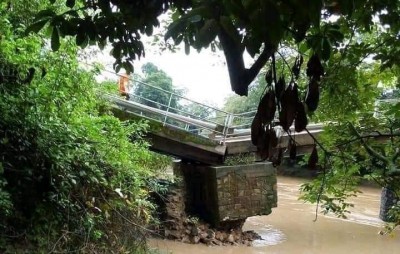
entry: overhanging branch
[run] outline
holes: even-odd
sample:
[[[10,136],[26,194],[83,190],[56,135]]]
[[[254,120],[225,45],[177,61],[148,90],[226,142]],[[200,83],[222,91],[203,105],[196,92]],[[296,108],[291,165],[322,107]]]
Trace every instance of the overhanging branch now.
[[[351,143],[357,141],[364,139],[373,138],[385,138],[400,137],[400,133],[392,133],[394,134],[386,133],[381,133],[377,132],[376,134],[362,135],[361,134],[355,138],[352,139],[342,143],[336,146],[338,146],[338,147],[346,145]]]
[[[390,164],[390,162],[387,158],[380,154],[367,144],[365,140],[351,123],[349,123],[349,125],[351,129],[360,141],[362,145],[370,155],[384,163],[386,166]]]
[[[249,69],[245,68],[244,60],[243,59],[244,47],[236,42],[234,38],[229,35],[221,25],[219,28],[218,37],[222,46],[227,63],[228,71],[229,73],[232,90],[239,95],[243,96],[248,94],[248,88],[250,84],[255,78],[265,64],[276,50],[276,48],[266,44],[263,50],[254,63]]]

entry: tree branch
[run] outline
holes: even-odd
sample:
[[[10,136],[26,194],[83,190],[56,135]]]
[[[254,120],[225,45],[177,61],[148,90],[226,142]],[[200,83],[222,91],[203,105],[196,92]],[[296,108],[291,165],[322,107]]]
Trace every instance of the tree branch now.
[[[381,161],[387,166],[391,163],[390,162],[387,158],[380,154],[367,144],[364,139],[356,129],[350,122],[349,125],[351,129],[360,141],[361,143],[368,153],[369,154],[375,158]]]
[[[232,90],[239,95],[243,96],[248,94],[248,88],[250,84],[254,79],[275,51],[276,49],[270,45],[265,45],[265,46],[262,52],[254,63],[249,69],[245,68],[243,57],[244,47],[237,43],[234,38],[229,35],[221,25],[219,28],[218,37],[222,46],[227,63],[230,79]]]
[[[398,147],[393,157],[392,156],[392,161],[394,164],[400,155],[400,150]]]
[[[327,150],[326,149],[314,136],[314,135],[311,134],[307,128],[305,128],[305,130],[317,145],[323,150],[326,155],[331,155],[332,153]]]
[[[378,132],[376,134],[362,135],[357,136],[357,137],[342,143],[336,146],[338,147],[346,145],[359,140],[371,138],[378,138],[382,137],[389,138],[396,137],[400,137],[400,133],[392,133],[394,134],[384,133],[383,134]]]

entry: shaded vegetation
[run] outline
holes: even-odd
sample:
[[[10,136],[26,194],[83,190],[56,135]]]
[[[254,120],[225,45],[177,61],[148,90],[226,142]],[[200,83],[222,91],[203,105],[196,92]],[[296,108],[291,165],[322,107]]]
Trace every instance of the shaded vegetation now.
[[[94,78],[95,72],[81,69],[77,61],[77,48],[74,42],[67,40],[61,42],[60,50],[54,53],[48,49],[48,40],[42,35],[23,36],[26,27],[17,17],[24,17],[25,1],[13,1],[12,12],[6,14],[8,6],[1,2],[0,31],[0,65],[1,69],[0,94],[0,253],[98,252],[116,253],[127,252],[137,252],[145,250],[146,225],[152,222],[151,211],[155,208],[148,200],[148,194],[155,184],[149,184],[149,180],[168,164],[168,159],[154,155],[148,151],[148,144],[141,138],[148,125],[144,122],[123,123],[104,110],[108,106],[100,98]]]

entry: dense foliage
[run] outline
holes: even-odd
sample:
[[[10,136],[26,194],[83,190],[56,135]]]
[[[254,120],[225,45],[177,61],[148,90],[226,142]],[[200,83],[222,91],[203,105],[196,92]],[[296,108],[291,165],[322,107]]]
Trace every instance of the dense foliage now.
[[[145,231],[144,226],[150,222],[153,206],[148,200],[149,185],[148,181],[163,165],[164,159],[160,160],[148,151],[146,142],[141,137],[146,128],[146,124],[142,122],[132,123],[123,123],[109,114],[106,103],[99,96],[94,78],[95,72],[85,71],[79,67],[77,60],[77,48],[72,41],[61,41],[59,52],[53,53],[48,46],[48,40],[40,35],[25,36],[24,13],[27,6],[25,1],[14,1],[12,6],[6,4],[2,1],[0,7],[0,116],[0,253],[97,252],[118,253],[144,250]],[[31,8],[39,5],[28,3]]]
[[[382,30],[379,24],[371,31],[346,38],[346,47],[335,50],[329,61],[324,64],[325,74],[321,81],[319,107],[315,112],[308,112],[312,122],[326,122],[323,135],[315,141],[319,156],[318,166],[313,165],[310,169],[318,169],[320,173],[315,181],[306,184],[302,187],[304,200],[319,203],[324,213],[333,212],[340,216],[345,216],[351,205],[346,198],[357,194],[359,184],[365,180],[373,182],[394,192],[398,201],[399,193],[398,178],[400,165],[398,148],[399,136],[399,113],[400,101],[395,98],[399,88],[398,75],[399,68],[396,64],[390,67],[382,65],[380,61],[370,57],[371,51],[364,49],[368,47],[383,50],[381,42]],[[235,95],[228,98],[225,104],[225,109],[240,112],[245,112],[257,108],[259,102],[265,93],[267,87],[263,74],[250,88],[249,95],[247,99]],[[287,48],[280,48],[280,58],[276,59],[277,72],[282,73],[284,77],[289,77],[297,52],[285,55]],[[388,221],[393,221],[395,227],[400,222],[397,204],[394,205],[393,212],[383,218]],[[300,72],[300,78],[297,82],[301,98],[306,96],[307,80],[301,78]],[[310,164],[312,155],[305,157],[305,164]],[[390,99],[387,103],[379,99]],[[386,91],[394,90],[390,94]],[[303,57],[307,57],[306,51]]]
[[[241,95],[247,94],[248,86],[275,52],[281,42],[291,41],[303,44],[305,48],[310,48],[322,58],[328,60],[332,50],[342,42],[343,36],[353,31],[360,32],[371,30],[374,18],[379,18],[382,24],[390,27],[382,38],[382,43],[386,45],[397,44],[389,51],[378,51],[379,57],[389,66],[396,62],[392,56],[398,52],[398,41],[396,37],[399,30],[398,20],[399,12],[399,1],[363,0],[348,1],[344,0],[295,1],[287,0],[282,1],[248,0],[181,0],[139,1],[123,0],[119,1],[101,0],[70,0],[64,1],[69,10],[65,12],[56,12],[50,8],[39,13],[31,30],[38,31],[48,23],[52,28],[52,45],[54,50],[59,47],[58,36],[76,36],[77,44],[84,47],[89,44],[96,44],[102,47],[109,41],[113,47],[112,55],[116,58],[116,68],[124,67],[129,71],[134,70],[130,62],[144,55],[144,48],[141,38],[142,34],[151,35],[155,27],[159,26],[158,16],[170,10],[173,21],[164,37],[173,39],[175,44],[184,43],[187,53],[191,46],[198,50],[209,46],[222,48],[226,57],[232,88],[235,92]],[[242,55],[246,51],[255,59],[254,65],[246,69]],[[344,22],[354,29],[343,30],[340,25]],[[332,22],[325,21],[332,17]]]
[[[180,98],[175,95],[181,95],[182,91],[176,88],[173,84],[172,79],[164,71],[160,69],[152,63],[147,63],[142,66],[142,71],[145,76],[140,79],[144,84],[140,83],[135,86],[133,93],[141,98],[138,100],[143,104],[147,105],[164,110],[171,107],[173,111],[178,108],[178,103]]]
[[[206,47],[221,48],[224,52],[233,90],[240,95],[247,95],[250,84],[263,67],[272,59],[271,71],[267,71],[268,96],[264,96],[259,109],[268,116],[264,119],[257,118],[257,132],[252,141],[265,150],[265,140],[256,138],[270,130],[273,114],[278,107],[282,127],[287,130],[296,116],[295,126],[297,130],[304,129],[309,117],[319,104],[321,115],[317,112],[314,119],[334,122],[325,133],[331,134],[323,143],[315,141],[321,149],[320,154],[321,177],[303,189],[310,194],[304,198],[313,201],[322,202],[327,211],[342,212],[348,207],[344,201],[361,177],[365,176],[397,191],[394,183],[399,171],[398,126],[400,103],[389,106],[378,120],[371,118],[377,83],[391,75],[392,83],[398,81],[398,67],[400,47],[399,32],[400,1],[387,0],[337,0],[303,1],[235,0],[172,0],[150,1],[75,0],[59,1],[52,0],[53,6],[38,13],[34,22],[27,30],[36,32],[45,27],[51,35],[51,48],[57,51],[61,46],[60,37],[74,36],[78,45],[82,47],[96,44],[102,49],[107,42],[112,44],[116,70],[123,66],[128,72],[134,70],[130,62],[145,55],[141,38],[142,34],[152,35],[154,27],[159,25],[158,16],[171,10],[173,19],[165,35],[165,39],[172,39],[176,45],[183,43],[187,52],[193,47],[198,50]],[[285,96],[275,92],[283,88],[276,71],[279,46],[288,46],[299,53],[295,67],[288,66],[283,77],[291,89]],[[243,55],[246,50],[255,60],[249,68],[245,67]],[[366,60],[376,59],[375,64],[365,65]],[[313,150],[312,156],[315,167],[317,151]],[[376,142],[377,138],[386,138],[384,142]],[[67,9],[54,9],[61,4]],[[303,59],[308,66],[302,68]],[[278,105],[274,104],[276,95]]]

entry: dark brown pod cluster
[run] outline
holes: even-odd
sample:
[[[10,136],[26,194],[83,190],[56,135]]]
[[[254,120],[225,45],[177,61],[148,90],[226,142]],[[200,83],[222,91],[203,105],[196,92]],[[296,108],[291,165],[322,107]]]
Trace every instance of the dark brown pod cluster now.
[[[290,140],[289,145],[289,156],[290,160],[296,160],[297,151],[295,142],[292,140]]]
[[[259,114],[262,124],[267,124],[271,122],[274,118],[276,110],[275,94],[273,90],[269,90],[262,98],[260,102],[258,107],[257,114]]]
[[[308,121],[304,105],[300,102],[298,102],[297,109],[297,113],[295,117],[295,130],[296,132],[300,132],[306,129],[308,122]]]
[[[319,89],[319,82],[321,78],[324,74],[324,69],[320,61],[318,56],[314,54],[309,60],[307,64],[307,68],[306,72],[308,77],[309,77],[310,81],[307,88],[307,91],[305,99],[305,103],[307,106],[307,110],[310,111],[314,111],[317,109],[319,101],[320,94]]]
[[[251,127],[251,136],[252,142],[257,148],[258,153],[261,159],[265,160],[272,157],[272,149],[276,148],[278,144],[278,139],[276,133],[274,129],[270,123],[266,124],[262,124],[261,118],[258,112],[253,120]]]
[[[296,57],[295,62],[292,68],[292,72],[295,78],[297,79],[299,78],[301,66],[303,62],[303,57],[300,55]]]
[[[308,85],[307,92],[305,99],[305,103],[307,106],[308,111],[314,111],[316,110],[318,106],[320,93],[319,90],[319,85],[317,80],[313,78],[312,78]]]
[[[297,84],[293,82],[286,88],[286,89],[283,94],[281,100],[281,110],[279,116],[279,121],[284,131],[288,131],[294,120],[296,116],[299,100]]]
[[[253,119],[251,126],[251,138],[252,144],[258,147],[258,144],[260,140],[259,137],[263,135],[263,132],[261,120],[258,114],[257,113]]]
[[[311,169],[316,169],[318,161],[318,154],[317,149],[315,144],[312,151],[312,153],[310,155],[308,162],[308,167]]]
[[[280,165],[281,165],[283,158],[284,149],[283,148],[279,148],[278,151],[277,155],[273,158],[272,163],[274,167],[276,167]]]
[[[282,157],[282,150],[276,149],[277,154],[273,154],[272,150],[277,147],[278,143],[273,122],[276,110],[278,107],[279,115],[279,124],[284,130],[290,134],[290,128],[294,122],[294,128],[296,132],[301,132],[306,129],[308,122],[307,113],[317,109],[320,95],[319,84],[322,75],[324,75],[324,70],[318,55],[314,54],[307,63],[306,73],[309,79],[305,96],[303,101],[300,100],[298,84],[296,83],[300,77],[301,69],[304,60],[301,55],[297,56],[291,69],[292,73],[292,79],[287,87],[283,76],[276,80],[275,58],[273,58],[272,68],[269,68],[265,75],[265,80],[267,84],[267,91],[261,99],[257,111],[255,118],[253,120],[251,128],[252,131],[251,136],[252,142],[256,147],[262,159],[269,159],[274,162],[274,165],[279,165]],[[296,144],[293,138],[289,143],[290,159],[296,160]],[[318,155],[315,148],[310,161],[311,165],[315,164],[318,159]]]
[[[265,76],[265,80],[268,86],[271,86],[272,85],[273,77],[272,69],[270,68],[267,72]]]
[[[307,64],[307,68],[306,73],[309,78],[313,78],[319,81],[322,75],[323,77],[324,73],[324,69],[322,65],[318,56],[319,55],[314,54],[309,60]]]
[[[280,108],[281,99],[285,90],[286,86],[285,80],[283,76],[281,76],[275,85],[275,93],[277,101],[278,107],[279,110]]]
[[[275,92],[271,89],[269,89],[262,98],[259,104],[255,118],[253,120],[251,127],[251,138],[252,142],[257,148],[260,157],[263,161],[271,157],[272,149],[277,146],[278,142],[275,131],[273,128],[272,123],[274,119],[276,108]]]

